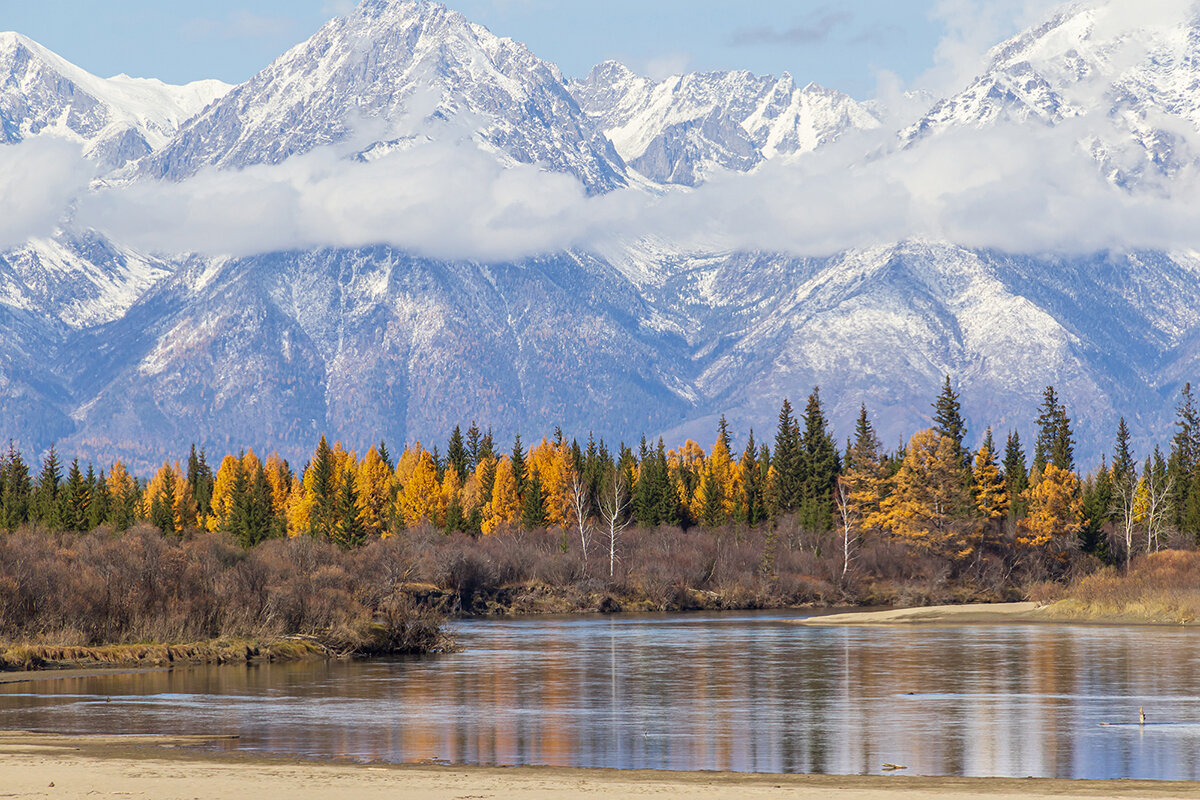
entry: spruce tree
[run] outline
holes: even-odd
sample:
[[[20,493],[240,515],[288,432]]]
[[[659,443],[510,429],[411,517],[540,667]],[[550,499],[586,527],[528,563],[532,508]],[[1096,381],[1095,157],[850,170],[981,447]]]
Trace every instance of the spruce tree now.
[[[785,514],[798,510],[801,501],[803,489],[803,468],[801,458],[799,429],[789,400],[785,398],[780,413],[772,462],[775,472],[776,485],[773,489],[774,508],[771,510],[776,514]]]
[[[522,505],[522,520],[526,527],[533,528],[543,527],[546,523],[545,495],[543,489],[542,482],[538,471],[533,469],[527,479]]]
[[[741,513],[739,519],[749,525],[756,525],[765,518],[762,475],[758,460],[753,428],[751,427],[746,448],[743,452],[740,465],[743,477],[743,495],[740,505]]]
[[[395,471],[395,465],[389,452],[385,441],[381,439],[377,451],[381,459],[391,473]]]
[[[679,493],[671,478],[664,441],[660,437],[654,457],[655,463],[653,493],[656,505],[655,512],[655,524],[662,525],[679,525],[681,521]]]
[[[339,546],[346,550],[353,549],[361,545],[365,539],[365,529],[362,522],[358,505],[358,494],[355,483],[355,477],[352,470],[346,470],[341,485],[338,495],[337,508],[337,519],[335,540]]]
[[[165,535],[173,535],[177,533],[174,504],[176,492],[175,479],[172,471],[168,468],[165,473],[163,483],[159,491],[151,500],[150,519],[151,524],[158,528]]]
[[[1018,432],[1014,431],[1009,433],[1006,443],[1003,467],[1006,489],[1010,505],[1010,521],[1015,521],[1024,518],[1028,503],[1023,499],[1023,494],[1029,486],[1029,474],[1027,470],[1025,453]]]
[[[92,469],[89,464],[89,483],[92,483],[93,487],[90,493],[90,502],[88,514],[87,529],[94,530],[108,523],[111,512],[111,500],[103,471],[92,482]]]
[[[1097,471],[1084,485],[1083,502],[1085,522],[1080,534],[1081,548],[1084,552],[1104,557],[1106,553],[1104,538],[1104,526],[1109,521],[1113,506],[1113,487],[1112,472],[1103,458],[1101,465]]]
[[[33,497],[33,507],[32,518],[41,525],[52,530],[60,530],[59,501],[59,492],[62,475],[61,467],[55,447],[52,445],[44,461]]]
[[[1066,413],[1065,406],[1060,403],[1053,386],[1048,386],[1045,391],[1037,420],[1038,431],[1031,477],[1039,479],[1048,462],[1065,471],[1074,471],[1073,435],[1069,418]]]
[[[60,489],[59,496],[60,507],[59,514],[61,528],[66,531],[75,532],[84,532],[87,524],[88,508],[90,501],[85,480],[76,457],[69,468],[67,479]]]
[[[1110,475],[1112,484],[1119,487],[1136,480],[1136,468],[1130,448],[1130,435],[1124,416],[1119,421],[1113,453],[1112,465]]]
[[[461,480],[465,480],[468,475],[468,456],[460,427],[456,425],[448,443],[447,454],[447,465],[455,470]]]
[[[953,389],[950,377],[947,373],[942,391],[933,404],[934,414],[933,419],[935,432],[950,439],[954,443],[955,451],[965,468],[969,469],[970,455],[964,444],[967,430],[967,426],[961,414],[961,406],[959,396]]]
[[[469,472],[473,473],[479,463],[480,457],[481,433],[475,421],[472,421],[471,425],[468,430],[466,436],[467,467]]]
[[[1174,525],[1183,532],[1194,535],[1200,533],[1200,529],[1192,526],[1187,512],[1191,485],[1191,476],[1200,464],[1200,413],[1197,409],[1190,382],[1182,390],[1175,423],[1176,431],[1173,437],[1168,466],[1171,489],[1170,495],[1171,515]]]
[[[526,462],[526,454],[523,447],[520,434],[518,433],[515,438],[510,458],[517,487],[518,494],[523,497],[528,478]]]
[[[5,478],[3,490],[0,494],[0,527],[7,529],[10,533],[29,521],[32,488],[28,466],[24,462],[23,458],[10,439],[8,455],[5,459]]]
[[[207,462],[204,449],[197,453],[194,442],[189,453],[187,479],[192,495],[196,502],[198,520],[204,520],[211,512],[211,504],[215,478]]]
[[[310,519],[310,534],[328,539],[333,537],[336,520],[336,480],[334,455],[327,442],[326,437],[321,435],[313,462],[308,468],[314,472],[311,481],[311,488],[313,503]]]
[[[833,525],[833,489],[841,467],[837,445],[828,428],[819,393],[819,388],[815,388],[809,398],[804,417],[804,430],[800,440],[801,470],[800,522],[805,528],[815,531],[828,531]]]

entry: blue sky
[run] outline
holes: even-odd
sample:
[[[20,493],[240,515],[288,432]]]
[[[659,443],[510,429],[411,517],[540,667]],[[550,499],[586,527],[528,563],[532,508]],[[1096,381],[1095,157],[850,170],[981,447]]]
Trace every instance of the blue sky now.
[[[685,69],[748,69],[761,73],[791,72],[800,82],[815,81],[865,98],[873,95],[880,70],[890,71],[909,83],[934,65],[936,48],[949,29],[946,8],[964,5],[954,0],[755,0],[737,4],[724,0],[450,0],[449,5],[500,34],[524,41],[542,57],[557,63],[569,77],[584,74],[595,62],[616,57],[643,71],[665,73]],[[209,76],[240,83],[351,4],[345,0],[210,0],[202,4],[139,0],[44,0],[40,2],[10,2],[0,14],[0,28],[24,33],[89,71],[105,76],[121,72],[178,83]]]

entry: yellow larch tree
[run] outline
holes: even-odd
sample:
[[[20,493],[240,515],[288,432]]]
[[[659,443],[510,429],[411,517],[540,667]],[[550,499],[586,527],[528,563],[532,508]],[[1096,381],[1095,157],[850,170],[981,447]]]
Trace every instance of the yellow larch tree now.
[[[1043,548],[1055,541],[1069,541],[1066,537],[1075,537],[1082,529],[1084,514],[1080,480],[1075,473],[1060,468],[1052,464],[1047,464],[1037,485],[1027,490],[1025,494],[1029,505],[1029,515],[1021,522],[1018,532],[1018,543],[1034,549]]]
[[[277,517],[285,517],[289,498],[293,487],[293,482],[291,472],[287,464],[278,453],[273,453],[267,459],[264,468],[271,492],[272,510]]]
[[[418,446],[402,489],[397,498],[397,515],[409,527],[417,526],[424,519],[438,525],[438,509],[441,492],[437,477],[437,471],[431,454]]]
[[[1001,474],[996,459],[996,454],[992,446],[991,430],[989,429],[984,443],[976,453],[972,473],[972,490],[976,509],[981,518],[979,547],[987,549],[989,532],[997,529],[1008,517],[1010,505],[1006,483]]]
[[[570,488],[573,468],[570,447],[565,443],[555,443],[543,438],[540,444],[531,450],[528,458],[530,473],[536,471],[541,482],[545,502],[546,522],[548,526],[562,526],[570,513]]]
[[[151,517],[154,501],[162,495],[168,480],[174,485],[172,510],[175,529],[177,533],[196,525],[196,503],[189,485],[177,461],[173,464],[164,463],[157,472],[144,493],[141,516],[147,519]]]
[[[205,521],[206,530],[213,531],[226,529],[233,513],[234,499],[233,490],[237,475],[242,465],[234,455],[226,455],[221,462],[214,482],[211,503],[211,509]]]
[[[359,466],[356,486],[358,493],[361,512],[361,519],[368,534],[384,535],[388,532],[392,502],[392,489],[393,475],[375,447],[371,447]]]
[[[914,435],[908,446],[903,464],[893,480],[893,490],[881,503],[881,521],[884,527],[903,541],[941,553],[963,555],[963,537],[967,533],[965,519],[970,514],[971,503],[964,474],[965,468],[958,456],[955,441],[932,430],[925,430]]]
[[[484,507],[482,522],[482,530],[484,534],[492,534],[505,525],[510,524],[519,518],[521,511],[521,499],[519,494],[511,461],[506,456],[502,456],[496,466],[494,483],[491,500]]]
[[[110,496],[115,501],[119,498],[128,497],[135,487],[133,480],[122,461],[117,460],[112,466],[106,479],[106,487]]]

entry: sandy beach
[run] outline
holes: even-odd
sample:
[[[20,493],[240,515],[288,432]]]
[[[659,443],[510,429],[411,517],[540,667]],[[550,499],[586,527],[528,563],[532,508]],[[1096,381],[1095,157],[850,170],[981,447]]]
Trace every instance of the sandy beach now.
[[[1031,602],[1017,603],[950,605],[822,615],[795,620],[799,624],[818,626],[902,625],[945,623],[976,624],[995,623],[1055,622],[1060,621],[1047,612],[1048,607]]]
[[[1197,784],[1120,781],[1115,782],[1043,780],[760,775],[712,773],[629,772],[551,768],[474,768],[427,766],[380,766],[271,760],[197,750],[200,739],[69,737],[20,732],[0,732],[0,797],[44,798],[127,797],[166,800],[201,798],[289,797],[328,800],[395,797],[443,800],[531,798],[543,799],[668,797],[699,798],[842,798],[858,800],[931,797],[948,798],[1181,798],[1198,796]]]

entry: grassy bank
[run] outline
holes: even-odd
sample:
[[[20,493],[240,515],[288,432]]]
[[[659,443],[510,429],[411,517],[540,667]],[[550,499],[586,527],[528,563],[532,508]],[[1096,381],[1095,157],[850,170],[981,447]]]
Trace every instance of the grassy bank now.
[[[1135,559],[1127,573],[1111,567],[1079,578],[1064,587],[1049,587],[1038,600],[1051,601],[1046,615],[1065,620],[1171,624],[1197,624],[1200,620],[1200,552],[1174,550],[1151,554]]]

